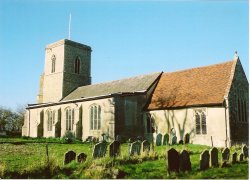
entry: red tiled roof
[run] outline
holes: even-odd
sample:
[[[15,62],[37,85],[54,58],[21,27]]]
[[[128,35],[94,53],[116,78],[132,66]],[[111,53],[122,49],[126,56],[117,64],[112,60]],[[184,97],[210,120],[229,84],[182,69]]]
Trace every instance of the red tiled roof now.
[[[231,80],[231,74],[234,70],[236,60],[223,63],[209,66],[194,68],[175,72],[167,73],[163,73],[154,91],[151,99],[147,107],[148,111],[149,110],[180,107],[202,105],[207,105],[218,104],[223,103],[224,97],[226,94],[227,90],[230,86]]]

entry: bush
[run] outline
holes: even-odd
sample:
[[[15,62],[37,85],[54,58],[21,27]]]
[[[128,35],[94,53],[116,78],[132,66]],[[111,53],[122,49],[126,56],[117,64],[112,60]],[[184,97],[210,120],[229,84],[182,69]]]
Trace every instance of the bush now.
[[[74,134],[70,131],[66,131],[66,132],[63,137],[64,142],[69,144],[75,142],[76,139]]]

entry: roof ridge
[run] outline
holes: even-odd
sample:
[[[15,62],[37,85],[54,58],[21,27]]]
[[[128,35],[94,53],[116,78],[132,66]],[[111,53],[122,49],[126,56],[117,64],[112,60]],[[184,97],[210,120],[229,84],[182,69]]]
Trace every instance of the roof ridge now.
[[[236,59],[232,59],[232,60],[220,63],[213,64],[209,65],[202,66],[191,68],[179,70],[170,72],[164,72],[164,74],[170,74],[175,73],[188,71],[196,69],[200,69],[210,67],[212,67],[225,64],[227,63],[231,63],[229,62],[233,63],[235,60]]]

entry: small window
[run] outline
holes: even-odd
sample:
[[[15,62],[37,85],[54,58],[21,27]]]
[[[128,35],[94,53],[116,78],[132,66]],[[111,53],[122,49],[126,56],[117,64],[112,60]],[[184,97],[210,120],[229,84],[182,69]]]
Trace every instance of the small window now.
[[[67,108],[66,111],[66,130],[70,131],[73,130],[74,120],[74,109]]]
[[[51,60],[52,65],[51,66],[51,73],[54,73],[55,71],[56,59],[55,55],[52,55]]]
[[[101,107],[98,105],[92,105],[90,108],[90,129],[93,130],[100,130],[101,128]]]
[[[75,69],[75,73],[79,74],[80,72],[80,59],[77,55],[77,58],[75,60],[75,66],[74,64]]]
[[[206,119],[206,115],[204,111],[198,110],[200,111],[196,111],[195,114],[196,131],[196,134],[207,134]]]
[[[196,127],[196,134],[200,134],[201,133],[200,124],[200,116],[197,112],[195,115]]]

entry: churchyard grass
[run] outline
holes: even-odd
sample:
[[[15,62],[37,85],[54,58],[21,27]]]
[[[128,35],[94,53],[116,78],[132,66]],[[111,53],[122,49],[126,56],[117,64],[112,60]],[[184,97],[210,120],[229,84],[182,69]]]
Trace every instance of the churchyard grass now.
[[[151,153],[148,155],[144,155],[132,157],[128,157],[128,144],[122,144],[121,149],[121,156],[114,158],[108,158],[108,151],[105,158],[92,159],[92,145],[83,143],[63,144],[61,140],[51,138],[50,140],[43,138],[39,140],[31,138],[31,139],[16,138],[14,139],[8,139],[8,143],[0,143],[0,177],[3,178],[111,178],[115,177],[122,178],[199,178],[248,178],[248,162],[246,161],[231,165],[226,168],[210,168],[205,171],[199,171],[199,161],[200,153],[205,149],[209,150],[212,147],[191,144],[187,145],[161,146],[155,146],[155,153]],[[192,171],[188,173],[175,173],[167,174],[166,165],[166,151],[172,147],[175,148],[179,153],[183,148],[189,151],[192,164]],[[74,150],[78,155],[81,151],[87,154],[87,161],[79,165],[77,162],[72,162],[66,165],[63,165],[64,155],[68,150]],[[45,143],[43,142],[48,142],[49,156],[49,164],[47,161]],[[231,150],[231,154],[235,151],[239,154],[241,150],[240,147],[233,147]],[[219,161],[221,164],[221,155],[222,149],[219,149]],[[0,142],[6,141],[6,139],[0,137]],[[39,143],[34,143],[39,141]]]

